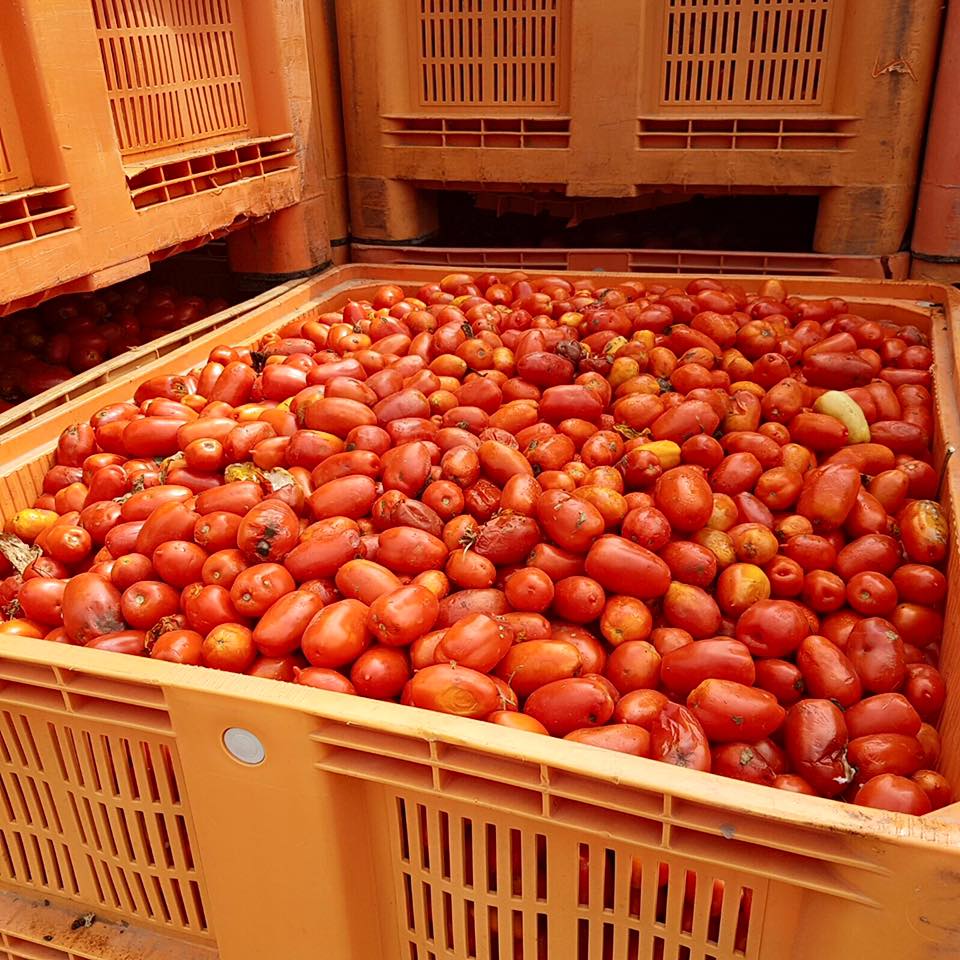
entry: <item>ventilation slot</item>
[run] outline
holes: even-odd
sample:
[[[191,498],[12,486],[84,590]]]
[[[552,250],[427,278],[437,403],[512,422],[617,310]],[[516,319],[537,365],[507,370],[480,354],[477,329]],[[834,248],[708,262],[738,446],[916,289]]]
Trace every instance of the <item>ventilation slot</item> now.
[[[617,849],[596,844],[579,843],[577,849],[577,937],[578,957],[600,957],[606,960],[645,960],[649,956],[673,960],[753,956],[760,924],[758,895],[753,880],[746,884],[731,874],[718,875],[709,867],[698,873],[669,862],[652,851]],[[641,943],[648,951],[652,930],[664,934],[660,950],[640,953]],[[676,944],[672,952],[659,952],[668,941]]]
[[[504,106],[557,106],[561,98],[561,17],[557,14],[561,0],[410,0],[415,12],[418,61],[419,98],[422,105]]]
[[[114,127],[122,155],[130,157],[210,139],[242,135],[249,129],[246,96],[246,64],[241,62],[242,37],[232,9],[235,0],[91,0]]]
[[[449,956],[503,960],[546,960],[548,941],[547,889],[548,843],[545,835],[436,806],[402,794],[395,799],[395,815],[392,825],[398,898],[403,906],[400,915],[402,934],[409,943],[410,957]]]
[[[661,101],[666,104],[820,104],[823,98],[824,74],[837,0],[792,0],[788,3],[768,0],[665,0],[662,58]]]

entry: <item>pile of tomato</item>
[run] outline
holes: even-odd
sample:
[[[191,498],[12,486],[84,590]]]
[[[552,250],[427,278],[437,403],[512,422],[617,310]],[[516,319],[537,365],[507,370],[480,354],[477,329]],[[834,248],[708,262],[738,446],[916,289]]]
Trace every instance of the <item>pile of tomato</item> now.
[[[0,412],[129,350],[226,308],[226,301],[182,294],[170,286],[153,283],[139,278],[95,293],[61,296],[35,309],[18,312],[5,320],[0,339]]]
[[[921,815],[950,802],[952,789],[939,773],[936,722],[946,694],[938,665],[949,533],[932,454],[931,348],[922,330],[855,313],[843,299],[799,299],[771,280],[749,295],[737,283],[699,278],[683,288],[637,281],[612,286],[516,273],[505,276],[453,274],[409,292],[391,284],[336,311],[291,323],[249,349],[219,346],[189,375],[148,378],[129,402],[112,404],[64,432],[35,506],[9,519],[7,530],[40,551],[0,586],[12,630],[54,641],[267,677],[464,716],[792,791]]]

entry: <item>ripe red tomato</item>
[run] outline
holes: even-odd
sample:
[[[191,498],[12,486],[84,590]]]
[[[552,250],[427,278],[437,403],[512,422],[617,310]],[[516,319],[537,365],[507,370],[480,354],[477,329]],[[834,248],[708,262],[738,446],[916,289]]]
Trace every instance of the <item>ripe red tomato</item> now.
[[[530,694],[524,707],[524,712],[541,722],[552,736],[562,736],[585,727],[602,726],[611,718],[615,705],[615,698],[601,679],[595,675],[556,680],[539,687]]]
[[[158,581],[141,581],[127,588],[121,596],[120,606],[123,617],[127,624],[136,629],[149,630],[163,618],[172,616],[180,610],[180,596],[177,590],[165,583]]]
[[[861,786],[854,798],[854,803],[863,806],[867,806],[895,812],[920,816],[930,812],[933,808],[930,798],[919,785],[904,777],[889,773],[885,773],[874,777]]]
[[[783,722],[787,712],[779,704],[774,696],[766,691],[730,680],[711,678],[701,682],[687,697],[687,707],[712,741],[726,741],[743,740],[752,742],[768,736],[776,731]]]
[[[303,653],[312,666],[332,668],[344,666],[355,660],[370,644],[371,636],[368,625],[369,608],[358,600],[348,599],[331,604],[318,612],[305,630],[301,643]]]
[[[190,630],[171,630],[160,635],[149,650],[151,658],[176,663],[184,663],[199,666],[202,662],[202,649],[204,638],[200,633]]]
[[[279,599],[295,590],[296,585],[290,573],[281,565],[274,563],[260,563],[246,568],[238,573],[230,588],[231,601],[239,613],[246,617],[255,618],[263,616]]]
[[[350,679],[357,693],[374,699],[387,700],[398,697],[411,676],[410,666],[407,658],[402,651],[394,647],[374,646],[361,653],[351,668]]]

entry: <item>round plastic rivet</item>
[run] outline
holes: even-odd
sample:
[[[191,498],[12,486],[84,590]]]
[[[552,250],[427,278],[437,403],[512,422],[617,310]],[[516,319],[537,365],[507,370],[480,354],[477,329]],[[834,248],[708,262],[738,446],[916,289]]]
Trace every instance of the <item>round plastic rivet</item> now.
[[[226,730],[223,735],[223,743],[228,752],[237,760],[248,765],[256,765],[262,763],[265,758],[265,749],[261,741],[255,734],[243,728],[233,727]]]

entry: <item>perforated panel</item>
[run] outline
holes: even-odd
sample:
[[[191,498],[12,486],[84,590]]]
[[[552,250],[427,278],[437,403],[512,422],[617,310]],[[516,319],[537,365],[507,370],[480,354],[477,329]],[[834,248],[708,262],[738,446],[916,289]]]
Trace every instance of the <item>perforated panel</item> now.
[[[204,937],[209,935],[199,868],[195,858],[197,846],[181,786],[183,778],[160,693],[131,685],[106,682],[80,674],[0,660],[0,882],[80,903],[148,926]]]
[[[827,59],[840,0],[664,0],[664,22],[662,46],[661,102],[665,104],[769,104],[812,105],[822,103]]]
[[[239,0],[91,0],[115,129],[122,154],[129,157],[168,148],[179,148],[205,140],[246,133],[249,126],[245,88],[247,70],[242,53],[242,26]]]
[[[417,75],[419,83],[419,100],[422,105],[455,106],[487,106],[500,105],[557,106],[561,101],[563,12],[569,9],[567,0],[409,0],[412,6],[416,35]]]
[[[588,960],[725,960],[757,956],[760,931],[752,919],[761,914],[768,883],[761,878],[744,883],[741,874],[719,867],[689,869],[677,857],[613,840],[588,842],[524,827],[512,817],[490,811],[474,812],[455,803],[436,803],[409,793],[394,797],[393,841],[402,929],[413,960],[442,957],[484,960],[545,960],[563,943],[562,954]]]

